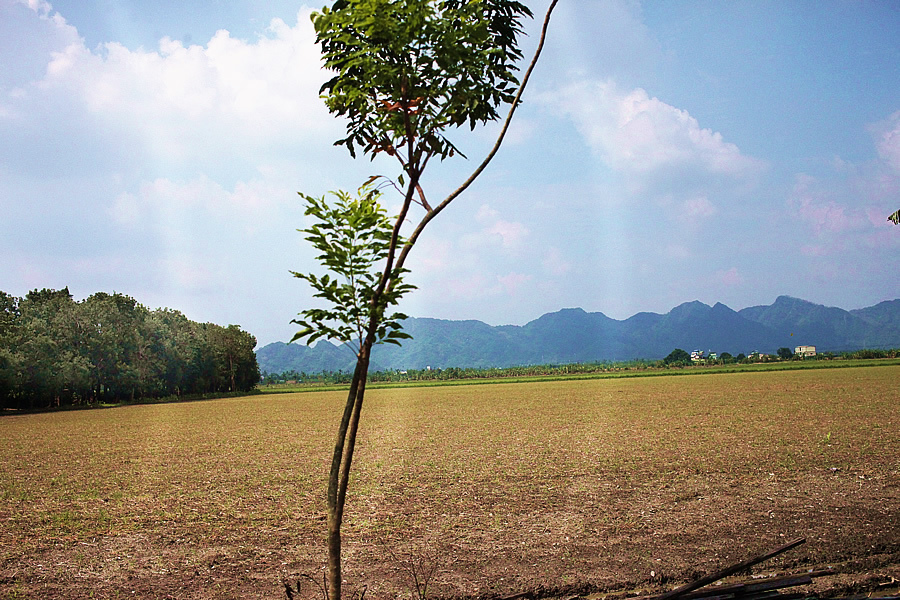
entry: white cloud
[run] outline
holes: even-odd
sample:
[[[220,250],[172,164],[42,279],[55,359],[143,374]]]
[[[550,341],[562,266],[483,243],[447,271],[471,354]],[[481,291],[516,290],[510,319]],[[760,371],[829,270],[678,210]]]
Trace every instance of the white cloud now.
[[[204,45],[185,45],[164,37],[156,51],[131,50],[118,43],[109,41],[92,52],[79,37],[53,52],[43,79],[29,87],[27,96],[61,96],[107,127],[134,135],[159,159],[172,161],[201,160],[207,155],[237,157],[321,138],[329,144],[339,124],[329,116],[318,95],[318,89],[327,76],[322,68],[307,8],[298,13],[296,25],[290,26],[279,19],[272,20],[264,35],[253,41],[235,39],[225,30],[220,30]],[[69,27],[56,12],[52,17],[41,17],[58,19],[57,27]]]
[[[114,199],[113,204],[109,210],[109,214],[119,225],[133,226],[137,225],[140,221],[142,211],[139,200],[135,195],[128,192],[122,192]]]
[[[0,0],[0,68],[0,118],[21,117],[31,109],[31,105],[25,104],[12,108],[24,94],[23,87],[43,77],[52,52],[60,50],[73,43],[82,43],[77,30],[68,24],[62,16],[52,11],[52,7],[47,2],[27,2],[23,0]]]
[[[52,6],[45,0],[17,0],[20,4],[24,4],[42,16],[47,16],[52,10]]]
[[[43,19],[51,21],[58,25],[60,28],[67,26],[64,18],[58,13],[54,13],[51,4],[45,0],[16,0],[18,4],[23,4],[36,13]]]
[[[712,174],[738,178],[748,178],[757,174],[766,167],[762,161],[742,154],[736,145],[725,141],[719,133],[702,127],[688,112],[664,103],[640,88],[627,92],[622,90],[612,81],[581,81],[564,88],[552,101],[561,104],[563,111],[571,117],[590,147],[617,171],[638,175],[671,168],[681,169],[687,168]],[[546,105],[551,102],[550,96],[543,96],[542,101]]]

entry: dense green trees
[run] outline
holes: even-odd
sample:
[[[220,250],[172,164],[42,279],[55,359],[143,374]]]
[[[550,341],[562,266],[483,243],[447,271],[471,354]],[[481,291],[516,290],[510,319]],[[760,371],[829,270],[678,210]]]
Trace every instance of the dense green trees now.
[[[690,354],[686,351],[676,347],[664,360],[665,365],[689,365],[692,363]]]
[[[790,360],[794,355],[793,351],[789,348],[785,347],[780,347],[777,351],[778,357],[783,360]]]
[[[193,322],[178,311],[163,309],[151,311],[126,295],[97,293],[78,303],[65,288],[61,290],[34,290],[21,299],[0,291],[0,408],[30,408],[154,398],[176,395],[251,390],[260,379],[254,351],[256,338],[234,325],[224,327]]]

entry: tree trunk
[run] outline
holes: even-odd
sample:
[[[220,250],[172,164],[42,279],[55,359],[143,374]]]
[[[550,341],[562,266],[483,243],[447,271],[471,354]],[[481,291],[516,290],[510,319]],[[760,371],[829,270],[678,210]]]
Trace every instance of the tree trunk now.
[[[328,555],[327,572],[328,592],[328,600],[341,600],[342,573],[341,568],[341,529],[344,507],[360,414],[364,396],[372,341],[366,338],[360,351],[350,388],[335,447],[329,481],[327,503],[327,515],[328,533],[327,537]]]

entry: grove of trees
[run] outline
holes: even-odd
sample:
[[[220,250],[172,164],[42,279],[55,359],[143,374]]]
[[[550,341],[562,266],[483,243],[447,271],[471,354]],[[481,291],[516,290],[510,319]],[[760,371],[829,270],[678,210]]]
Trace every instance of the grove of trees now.
[[[0,408],[32,409],[57,406],[129,401],[162,397],[252,390],[261,378],[254,351],[256,338],[236,325],[222,326],[191,321],[179,311],[168,309],[149,310],[130,297],[120,294],[95,293],[83,301],[75,301],[68,290],[36,289],[22,299],[0,291]]]
[[[663,360],[666,365],[682,366],[691,364],[691,355],[686,351],[677,347]]]

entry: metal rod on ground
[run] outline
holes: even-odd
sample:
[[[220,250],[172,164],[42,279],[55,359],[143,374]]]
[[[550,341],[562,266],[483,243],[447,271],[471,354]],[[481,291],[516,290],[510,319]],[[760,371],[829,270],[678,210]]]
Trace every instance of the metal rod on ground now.
[[[681,595],[703,587],[721,579],[739,572],[761,562],[763,562],[786,551],[805,543],[806,538],[798,538],[776,549],[761,555],[746,560],[687,584],[656,597],[655,600],[671,600]]]

